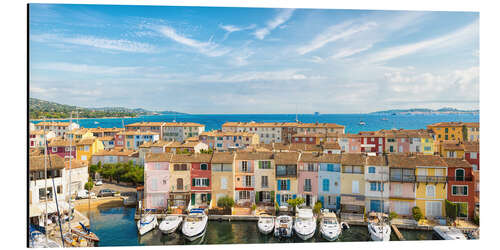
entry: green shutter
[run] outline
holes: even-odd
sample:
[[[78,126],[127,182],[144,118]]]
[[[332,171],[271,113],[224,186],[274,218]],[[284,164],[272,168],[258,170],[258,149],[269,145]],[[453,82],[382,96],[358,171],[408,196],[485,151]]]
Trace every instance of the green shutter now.
[[[271,201],[274,202],[275,195],[275,191],[271,191]]]
[[[192,182],[192,186],[195,186],[195,179],[193,177]]]
[[[195,205],[195,194],[191,194],[191,205]]]
[[[259,165],[258,163],[259,169],[262,169],[262,161],[259,161]]]
[[[211,198],[211,193],[208,193],[207,196],[207,200],[210,204]]]
[[[260,192],[256,192],[255,199],[255,203],[258,203],[259,202]]]

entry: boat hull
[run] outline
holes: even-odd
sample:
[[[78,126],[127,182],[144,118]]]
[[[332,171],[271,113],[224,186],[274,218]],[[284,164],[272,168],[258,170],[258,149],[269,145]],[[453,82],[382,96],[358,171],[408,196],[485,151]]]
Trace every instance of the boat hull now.
[[[260,226],[258,226],[259,232],[266,235],[272,232],[273,232],[274,226],[270,226],[266,228],[264,228]]]
[[[338,239],[340,235],[340,231],[328,230],[320,230],[320,232],[322,236],[325,240],[332,241],[334,241]]]
[[[203,219],[199,224],[205,224],[202,226],[200,226],[200,230],[189,230],[188,227],[189,226],[186,221],[184,223],[182,227],[182,232],[185,238],[190,241],[193,241],[203,236],[206,232],[208,222],[208,218],[207,217]],[[198,227],[196,224],[194,227]]]
[[[315,231],[314,231],[311,233],[307,234],[303,234],[296,231],[295,230],[296,235],[303,240],[307,240],[314,236]]]
[[[368,231],[370,235],[370,239],[374,241],[390,241],[390,237],[391,231],[389,226],[387,225],[382,226],[384,227],[376,226],[369,224],[368,227]]]
[[[137,222],[138,231],[141,236],[149,232],[155,228],[158,224],[156,216],[154,216],[151,222],[150,222],[146,224],[141,224],[141,222],[140,220],[138,221]]]
[[[186,239],[190,241],[194,241],[201,237],[205,235],[206,231],[206,224],[205,226],[199,233],[193,234],[188,233],[184,232],[184,230],[183,229],[183,234]]]
[[[178,230],[180,223],[181,225],[182,220],[181,220],[166,224],[164,221],[161,222],[159,226],[159,230],[164,234],[168,234],[173,233]]]

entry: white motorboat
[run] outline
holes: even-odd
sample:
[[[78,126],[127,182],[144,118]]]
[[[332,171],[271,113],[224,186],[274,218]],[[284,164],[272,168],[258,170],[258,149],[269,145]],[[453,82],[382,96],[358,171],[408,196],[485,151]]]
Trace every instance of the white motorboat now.
[[[163,234],[167,234],[175,232],[179,227],[179,226],[183,220],[182,217],[183,216],[173,215],[169,215],[165,217],[159,225],[159,229]]]
[[[140,220],[137,221],[137,226],[139,233],[141,236],[148,232],[152,230],[157,226],[158,226],[158,223],[156,215],[152,214],[144,214],[146,215],[142,215]]]
[[[465,235],[458,229],[453,227],[447,226],[434,226],[433,230],[436,236],[441,239],[446,240],[465,240],[467,239]]]
[[[45,235],[39,231],[35,230],[31,232],[30,233],[29,248],[60,248],[61,246],[53,240],[47,239]]]
[[[208,216],[205,213],[204,209],[198,208],[194,208],[189,211],[188,215],[185,219],[182,226],[182,232],[188,240],[193,241],[205,235],[208,220]]]
[[[306,240],[312,237],[314,234],[316,230],[317,225],[316,223],[316,219],[313,214],[312,209],[309,209],[304,208],[300,209],[297,209],[297,215],[293,228],[295,232],[302,240]]]
[[[342,231],[342,229],[340,223],[339,223],[335,213],[331,212],[325,212],[321,214],[320,223],[320,232],[323,238],[329,241],[333,241],[337,240],[340,235]]]
[[[388,222],[388,218],[387,214],[371,212],[370,214],[369,212],[368,225],[368,231],[370,235],[370,238],[374,241],[388,241],[390,240],[391,230],[390,226]]]
[[[258,228],[259,232],[266,235],[272,232],[274,228],[274,217],[268,214],[264,214],[260,216],[257,225],[258,223]]]
[[[280,215],[275,219],[274,230],[274,235],[277,237],[283,238],[287,237],[291,237],[292,235],[293,218],[291,216],[287,215]]]

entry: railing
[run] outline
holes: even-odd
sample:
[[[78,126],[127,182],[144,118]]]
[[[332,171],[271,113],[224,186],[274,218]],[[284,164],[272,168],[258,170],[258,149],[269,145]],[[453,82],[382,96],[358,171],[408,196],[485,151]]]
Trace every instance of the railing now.
[[[435,183],[446,183],[448,178],[449,177],[443,176],[431,176],[421,175],[417,175],[416,178],[417,182]]]
[[[456,177],[450,177],[449,176],[448,181],[464,181],[468,182],[473,181],[473,176],[466,176],[460,177],[454,176]]]
[[[396,176],[391,175],[390,177],[390,181],[393,182],[415,182],[416,180],[416,176],[414,175],[394,175]]]
[[[308,185],[304,186],[304,191],[307,192],[311,192],[312,190],[312,186],[311,185]]]

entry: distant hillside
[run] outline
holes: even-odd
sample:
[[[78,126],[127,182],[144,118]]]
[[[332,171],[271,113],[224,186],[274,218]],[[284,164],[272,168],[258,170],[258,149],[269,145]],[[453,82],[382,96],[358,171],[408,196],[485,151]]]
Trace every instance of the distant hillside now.
[[[71,111],[79,111],[79,118],[92,118],[115,117],[135,117],[143,115],[150,115],[157,114],[156,112],[150,111],[140,108],[131,109],[122,107],[113,107],[91,108],[86,108],[62,104],[42,100],[34,98],[29,98],[29,115],[30,119],[40,119],[43,117],[50,119],[69,118]],[[165,112],[178,113],[174,111],[163,111]]]
[[[396,109],[383,111],[379,111],[370,113],[371,114],[478,114],[480,110],[461,110],[454,108],[446,107],[435,110],[423,108],[401,109]]]

